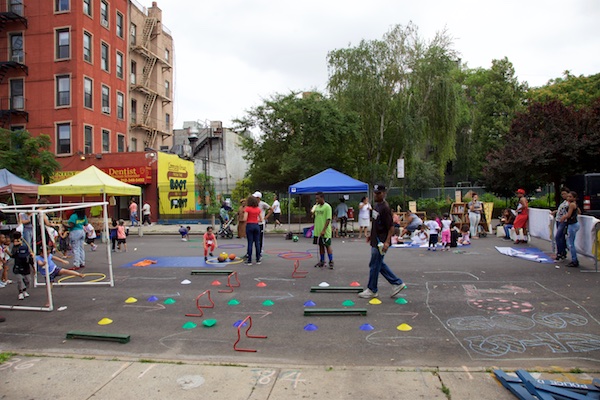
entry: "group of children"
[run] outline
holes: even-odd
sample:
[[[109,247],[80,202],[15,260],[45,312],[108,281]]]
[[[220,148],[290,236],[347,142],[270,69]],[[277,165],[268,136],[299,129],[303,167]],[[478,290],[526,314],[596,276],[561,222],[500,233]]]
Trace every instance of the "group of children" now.
[[[470,235],[468,225],[463,225],[459,231],[454,221],[451,220],[449,214],[445,213],[441,221],[436,214],[432,214],[431,218],[419,226],[412,236],[412,244],[419,245],[423,245],[428,244],[428,251],[437,251],[436,247],[439,241],[439,235],[441,232],[441,239],[442,251],[448,251],[452,247],[457,247],[458,244],[465,245],[470,244]]]

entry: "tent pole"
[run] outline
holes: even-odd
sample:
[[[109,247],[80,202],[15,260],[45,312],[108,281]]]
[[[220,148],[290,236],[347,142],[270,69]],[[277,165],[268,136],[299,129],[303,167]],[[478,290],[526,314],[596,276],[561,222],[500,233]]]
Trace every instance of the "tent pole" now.
[[[142,195],[143,191],[141,187],[140,188],[140,192],[138,210],[138,234],[141,238],[143,235],[143,233],[141,220],[140,216],[142,215]]]
[[[15,193],[13,192],[11,193],[12,197],[13,205],[16,205],[16,200]]]
[[[46,272],[45,276],[47,297],[48,301],[48,311],[52,311],[54,307],[53,306],[52,286],[50,280],[49,268],[48,257],[48,249],[46,241],[46,235],[42,233],[41,237],[42,245],[42,255],[44,259],[45,263]],[[45,224],[43,216],[40,219],[41,232],[45,232]],[[35,263],[35,268],[37,268],[37,260]],[[34,233],[35,235],[35,228]]]
[[[106,193],[103,193],[103,208],[104,230],[104,234],[107,239],[107,251],[109,270],[109,274],[110,286],[114,288],[114,281],[112,261],[111,246],[111,242],[109,234],[108,223],[108,212],[107,207],[108,205],[106,201]]]
[[[291,232],[291,199],[289,191],[288,192],[288,232]]]

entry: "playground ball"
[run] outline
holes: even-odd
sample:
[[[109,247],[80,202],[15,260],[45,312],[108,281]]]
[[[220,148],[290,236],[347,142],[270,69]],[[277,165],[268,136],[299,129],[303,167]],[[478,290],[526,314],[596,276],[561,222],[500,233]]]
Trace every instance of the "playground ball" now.
[[[235,261],[236,255],[232,253],[230,254],[229,255],[229,259],[233,261],[234,259]]]
[[[294,235],[292,239],[293,241],[294,242],[298,242],[299,239],[297,235]]]
[[[224,262],[226,259],[227,258],[222,256],[224,255],[219,255],[218,260],[218,262]]]
[[[229,258],[228,257],[228,254],[224,252],[223,252],[219,254],[221,255],[219,256],[221,256],[225,259]]]

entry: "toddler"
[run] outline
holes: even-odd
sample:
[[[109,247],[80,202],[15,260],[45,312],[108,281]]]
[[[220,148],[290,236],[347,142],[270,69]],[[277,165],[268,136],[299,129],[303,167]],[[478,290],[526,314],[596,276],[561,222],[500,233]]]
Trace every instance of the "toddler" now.
[[[182,240],[183,241],[187,241],[189,238],[189,233],[191,229],[190,225],[186,227],[180,226],[179,233],[181,234]]]
[[[125,230],[124,221],[123,219],[119,219],[119,224],[117,228],[117,250],[120,251],[123,245],[124,252],[127,252],[127,248],[126,237],[127,235]]]
[[[431,250],[436,251],[436,248],[438,240],[438,236],[440,228],[440,226],[436,220],[436,215],[432,213],[432,219],[426,221],[425,226],[426,224],[428,231],[429,229],[429,240],[428,251]]]
[[[463,224],[460,230],[461,232],[461,236],[458,240],[458,243],[462,245],[469,245],[470,243],[470,238],[469,227],[465,224]]]
[[[444,251],[448,251],[450,247],[451,237],[451,228],[452,222],[449,218],[449,214],[445,213],[441,222],[442,226],[442,250]]]
[[[8,279],[8,267],[9,269],[8,263],[10,256],[9,246],[7,242],[7,239],[4,234],[0,234],[0,267],[2,271],[1,274],[2,275],[0,283],[0,288],[4,288],[8,284],[12,283],[12,281]],[[21,234],[18,232],[14,232],[19,234],[19,238]],[[10,243],[10,240],[8,240],[8,243]]]
[[[29,276],[31,272],[31,267],[33,267],[33,254],[26,243],[23,242],[21,238],[21,234],[17,232],[14,236],[13,241],[13,251],[12,255],[14,259],[14,263],[13,272],[17,280],[18,296],[18,300],[23,300],[29,296],[27,289],[29,286]]]
[[[85,242],[90,245],[91,245],[91,249],[92,251],[96,251],[97,247],[98,246],[94,243],[97,236],[94,228],[92,224],[88,222],[88,224],[84,226],[84,231],[86,234],[86,238]]]
[[[412,239],[412,244],[414,245],[418,245],[420,246],[428,243],[428,240],[429,236],[426,230],[425,229],[425,225],[421,224],[418,229],[415,233]]]
[[[63,257],[68,257],[69,245],[69,232],[62,223],[61,225],[60,223],[59,230],[58,245],[58,249],[62,254]]]
[[[58,261],[66,265],[70,264],[68,261],[56,256],[51,254],[47,254],[48,264],[47,266],[43,255],[41,245],[38,249],[40,255],[36,256],[37,269],[40,274],[45,277],[47,272],[49,274],[50,280],[52,283],[57,276],[71,275],[69,276],[77,276],[81,278],[85,278],[85,275],[74,270],[70,270],[66,268],[61,268],[56,265],[55,261]]]
[[[204,260],[207,261],[207,254],[213,257],[213,252],[217,245],[217,240],[215,235],[214,235],[212,226],[208,226],[206,232],[203,236],[204,242]]]
[[[118,224],[116,220],[112,218],[111,226],[109,229],[109,234],[111,242],[112,249],[112,253],[116,251],[117,238],[118,230]]]

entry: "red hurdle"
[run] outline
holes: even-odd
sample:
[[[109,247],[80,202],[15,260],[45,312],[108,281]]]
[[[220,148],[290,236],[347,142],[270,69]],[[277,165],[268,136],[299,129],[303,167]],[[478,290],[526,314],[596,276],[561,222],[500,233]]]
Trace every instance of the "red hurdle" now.
[[[185,314],[185,316],[192,317],[202,317],[203,313],[202,308],[214,308],[215,304],[211,298],[210,294],[210,290],[206,290],[200,294],[196,297],[196,306],[199,312],[199,314]],[[207,294],[208,299],[210,303],[210,305],[200,305],[200,300],[203,295]]]
[[[308,273],[308,271],[302,271],[298,270],[300,266],[300,260],[298,259],[297,258],[294,262],[294,269],[292,273],[292,277],[295,278],[305,278]]]
[[[227,290],[219,290],[219,293],[232,293],[234,287],[240,287],[240,280],[239,282],[237,271],[235,271],[228,275],[227,286],[229,289]],[[231,282],[231,278],[234,277],[237,284],[232,284]]]
[[[237,348],[237,345],[241,339],[241,329],[247,320],[249,323],[248,327],[245,332],[245,336],[248,338],[257,338],[266,339],[267,337],[268,336],[256,335],[251,335],[248,333],[252,327],[252,320],[251,316],[248,316],[240,322],[237,328],[237,332],[238,338],[236,342],[234,343],[233,347],[235,351],[248,352],[257,352],[257,350],[251,349],[245,349]]]

